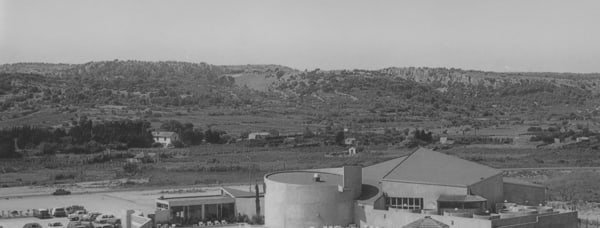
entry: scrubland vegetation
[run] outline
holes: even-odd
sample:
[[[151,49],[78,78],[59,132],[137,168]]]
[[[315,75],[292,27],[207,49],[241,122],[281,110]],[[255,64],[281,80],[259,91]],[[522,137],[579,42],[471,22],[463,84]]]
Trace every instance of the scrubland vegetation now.
[[[0,175],[4,186],[35,185],[120,178],[124,177],[149,178],[147,185],[165,185],[213,184],[219,182],[244,182],[260,180],[264,173],[277,170],[333,167],[350,164],[367,165],[404,155],[417,146],[425,146],[497,168],[588,166],[600,166],[598,130],[600,117],[600,74],[540,73],[503,73],[441,68],[389,68],[378,70],[298,70],[276,65],[217,66],[204,63],[126,61],[116,60],[81,64],[52,64],[30,63],[0,65]],[[567,175],[557,173],[537,182],[550,186],[553,198],[569,200],[561,195],[572,195],[569,199],[597,200],[593,194],[583,194],[595,185],[573,184],[581,187],[576,194],[564,193],[561,182],[565,177],[573,181],[593,174],[577,172]],[[173,131],[181,137],[173,149],[157,148],[152,139],[151,131]],[[329,153],[345,153],[352,145],[360,152],[354,157],[324,157]],[[270,137],[257,140],[247,140],[251,132],[270,132]],[[144,156],[138,164],[127,161],[147,153],[154,153],[160,162]],[[440,143],[441,138],[449,139],[452,143]],[[346,144],[348,138],[354,138],[354,143]]]

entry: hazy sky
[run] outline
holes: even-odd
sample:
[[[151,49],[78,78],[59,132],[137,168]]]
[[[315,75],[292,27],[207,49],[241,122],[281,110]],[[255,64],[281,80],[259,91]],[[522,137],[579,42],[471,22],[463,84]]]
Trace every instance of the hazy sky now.
[[[175,60],[216,64],[281,64],[300,69],[352,69],[356,68],[377,69],[392,66],[427,66],[499,71],[521,71],[600,72],[600,1],[560,0],[476,0],[402,1],[306,0],[296,1],[226,0],[204,1],[198,0],[140,1],[106,0],[20,0],[8,1],[0,0],[0,63],[29,62],[53,62],[82,63],[90,61],[121,59],[152,60]]]

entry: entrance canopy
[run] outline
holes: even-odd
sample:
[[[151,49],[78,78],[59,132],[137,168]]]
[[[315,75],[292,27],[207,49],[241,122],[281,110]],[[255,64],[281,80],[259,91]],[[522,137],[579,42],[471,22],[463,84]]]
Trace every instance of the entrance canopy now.
[[[437,201],[440,202],[485,202],[488,200],[478,195],[440,195],[440,196]]]
[[[483,210],[487,203],[487,199],[477,195],[441,195],[438,199],[438,209],[474,209]]]

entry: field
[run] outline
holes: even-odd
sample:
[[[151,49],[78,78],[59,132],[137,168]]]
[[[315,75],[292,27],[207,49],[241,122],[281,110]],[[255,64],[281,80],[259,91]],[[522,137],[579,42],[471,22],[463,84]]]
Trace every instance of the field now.
[[[447,150],[443,150],[443,152],[454,155],[469,160],[481,163],[496,168],[528,168],[551,167],[600,167],[600,150],[587,148],[587,144],[582,144],[578,147],[566,149],[530,149],[508,148],[499,148],[495,149],[491,148],[463,147],[455,147]]]
[[[324,146],[299,148],[263,147],[257,148],[234,144],[226,145],[204,145],[188,148],[167,150],[155,149],[139,150],[135,152],[122,152],[133,154],[141,152],[152,152],[160,154],[160,162],[140,164],[137,170],[133,173],[125,173],[123,167],[125,163],[123,158],[113,160],[102,163],[86,164],[75,162],[64,165],[68,158],[58,159],[39,159],[30,162],[24,161],[17,162],[4,160],[1,166],[4,170],[12,170],[13,172],[0,173],[1,184],[9,186],[16,185],[45,185],[66,184],[85,181],[93,181],[124,178],[148,179],[147,185],[182,185],[251,182],[262,179],[263,175],[269,172],[280,170],[337,167],[345,165],[367,165],[404,155],[411,150],[405,149],[396,149],[385,146],[367,147],[363,153],[355,157],[326,158],[324,153],[345,151],[344,147],[332,146]],[[119,155],[121,152],[111,152]]]

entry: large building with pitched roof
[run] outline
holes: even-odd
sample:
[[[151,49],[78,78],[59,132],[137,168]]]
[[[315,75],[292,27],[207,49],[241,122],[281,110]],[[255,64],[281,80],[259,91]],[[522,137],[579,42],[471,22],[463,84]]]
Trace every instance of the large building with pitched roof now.
[[[577,227],[577,213],[556,210],[542,205],[545,198],[545,187],[529,183],[525,183],[503,178],[501,171],[490,167],[424,148],[419,148],[408,155],[366,167],[349,167],[277,172],[265,175],[265,227],[272,228],[373,227],[383,228],[400,227],[430,227],[422,225],[432,224],[436,227],[463,228],[573,228]]]

